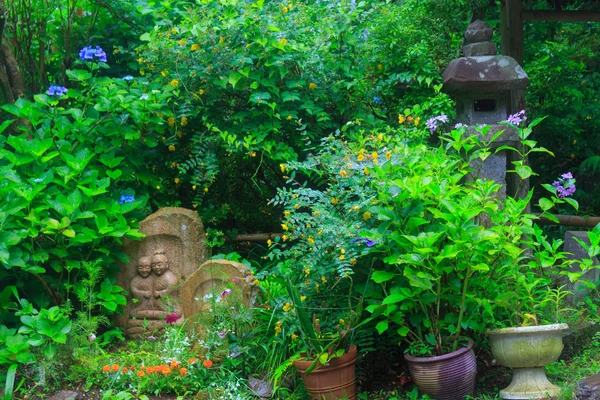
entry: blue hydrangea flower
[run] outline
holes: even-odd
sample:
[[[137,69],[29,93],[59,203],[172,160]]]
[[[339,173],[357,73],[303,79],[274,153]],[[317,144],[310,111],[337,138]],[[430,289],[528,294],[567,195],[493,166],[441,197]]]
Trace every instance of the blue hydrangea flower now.
[[[378,97],[374,97],[373,100],[376,104],[380,104],[381,103],[381,99]]]
[[[130,81],[134,80],[134,77],[131,75],[127,75],[123,77],[122,80],[126,81]]]
[[[64,95],[69,91],[66,87],[54,85],[51,85],[47,91],[46,93],[50,96],[60,96]]]
[[[94,49],[92,46],[87,46],[80,50],[79,55],[80,59],[87,61],[92,61],[95,59],[101,62],[107,62],[107,58],[106,54],[100,46],[96,46]]]
[[[121,195],[120,199],[119,200],[119,204],[130,203],[135,201],[135,199],[133,195]]]

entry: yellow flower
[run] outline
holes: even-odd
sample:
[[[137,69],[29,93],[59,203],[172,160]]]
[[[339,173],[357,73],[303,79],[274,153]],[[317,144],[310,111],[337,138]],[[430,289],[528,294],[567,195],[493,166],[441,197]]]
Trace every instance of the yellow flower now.
[[[186,40],[184,39],[180,39],[182,40],[177,41],[177,44],[181,45],[179,46],[184,46],[186,44]]]
[[[168,124],[171,128],[172,127],[175,125],[175,119],[174,117],[170,117],[169,119],[168,117]]]
[[[367,175],[371,174],[370,173],[369,169],[365,167],[364,169],[364,173]]]
[[[339,201],[338,198],[334,197],[331,199],[331,203],[334,205],[338,204]]]
[[[326,277],[324,276],[323,277],[322,275],[321,280],[324,285],[327,281]]]
[[[145,61],[141,58],[138,58],[137,62],[138,60],[138,63],[142,63]]]
[[[362,147],[359,151],[360,155],[361,154],[365,153],[365,149],[362,149]]]
[[[363,155],[362,153],[358,155],[357,160],[360,162],[364,161],[364,153]]]
[[[307,297],[303,295],[303,296],[300,297],[301,302],[302,301],[305,301]]]
[[[359,210],[360,207],[357,205],[353,206],[352,209],[356,211]]]
[[[182,116],[180,124],[182,125],[180,126],[186,126],[188,122],[188,120],[186,116]]]
[[[173,79],[170,83],[170,85],[175,87],[179,85],[179,81],[177,79]]]
[[[287,301],[283,307],[283,311],[285,312],[287,312],[292,308],[292,304],[288,302]]]
[[[257,279],[256,278],[253,282],[254,285],[258,285],[259,284],[259,280]]]
[[[298,337],[298,335],[294,333],[294,334],[291,335],[291,339],[294,340]]]
[[[303,271],[305,275],[306,276],[310,275],[311,270],[307,267],[305,267]]]
[[[256,152],[254,151],[252,151],[249,153],[251,157],[256,157]]]
[[[341,169],[340,174],[342,177],[346,177],[347,176],[347,172],[344,170],[342,170]]]
[[[273,243],[271,239],[268,239],[267,242],[269,248]]]
[[[161,186],[156,186],[156,189],[159,190],[161,189]]]
[[[371,155],[371,156],[375,161],[378,157],[378,153],[377,152],[373,152]]]
[[[420,121],[420,117],[416,118],[414,121],[414,125],[417,126],[418,126]]]
[[[175,27],[174,26],[171,30],[172,33],[175,34],[177,33],[177,31]]]
[[[285,224],[281,224],[281,226],[284,231],[288,231],[289,229],[289,227]]]
[[[177,185],[178,184],[180,183],[180,179],[179,178],[175,178],[174,181]]]
[[[224,42],[224,38],[221,36],[219,40],[219,43],[223,43]]]
[[[202,95],[206,92],[202,89],[201,89],[198,91],[199,95]]]
[[[339,321],[341,325],[345,325],[345,322],[343,318],[339,318],[341,319]]]
[[[287,217],[291,215],[290,211],[286,211],[288,210],[284,211],[284,216],[286,216]]]
[[[371,218],[371,213],[369,212],[365,212],[363,215],[363,219],[366,220],[367,220]]]
[[[293,118],[292,115],[288,115],[286,119],[289,120],[291,120]]]
[[[315,244],[315,242],[313,238],[314,237],[310,237],[306,240],[311,244]]]
[[[309,85],[309,88],[312,90],[316,89],[317,85],[316,84],[311,82]]]
[[[297,202],[293,207],[294,209],[298,209],[299,208],[299,204]]]
[[[346,259],[344,258],[346,257],[342,254],[343,255],[340,255],[339,259],[342,260]]]
[[[196,190],[197,186],[195,185],[193,185],[192,188],[194,190]]]
[[[383,140],[383,134],[378,134],[377,138],[379,139],[377,140],[381,140],[379,141]]]
[[[282,235],[283,242],[284,241],[288,240],[289,237],[288,236],[284,234],[285,235]]]
[[[279,333],[281,333],[282,329],[280,326],[277,326],[274,328],[275,332],[275,336],[278,336]]]
[[[287,7],[284,6],[282,10],[284,14],[288,12],[289,11]]]
[[[279,41],[285,46],[287,44],[287,40],[285,38],[281,38]]]
[[[198,44],[194,44],[191,46],[191,50],[194,51],[196,51],[200,49],[200,45]]]
[[[388,160],[391,159],[392,155],[393,154],[389,151],[385,153],[386,160],[387,158]]]
[[[169,151],[175,151],[175,149],[176,149],[174,145],[169,145],[168,147]]]
[[[319,230],[318,233],[318,235],[321,235],[323,231],[321,230]]]
[[[166,77],[167,76],[167,72],[166,71],[162,71],[160,72],[161,76]]]
[[[284,164],[280,164],[280,168],[282,173],[285,173],[286,169],[286,166]]]
[[[343,254],[345,254],[345,249],[341,248],[343,249],[340,249],[340,253]]]
[[[204,193],[206,193],[210,190],[208,189],[210,188],[206,187],[203,189]]]

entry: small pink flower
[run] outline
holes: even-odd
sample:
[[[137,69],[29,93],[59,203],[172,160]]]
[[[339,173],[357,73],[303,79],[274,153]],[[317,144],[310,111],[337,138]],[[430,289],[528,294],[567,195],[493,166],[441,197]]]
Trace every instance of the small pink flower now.
[[[225,290],[221,292],[220,297],[223,298],[227,296],[231,295],[232,291],[231,289],[225,289]]]
[[[173,313],[171,314],[167,314],[165,317],[165,322],[168,324],[174,324],[179,318],[179,316],[177,314]]]
[[[234,283],[238,283],[242,280],[238,277],[233,277],[232,279],[231,277],[231,282]]]
[[[154,336],[150,336],[146,338],[148,339],[146,340],[153,342],[155,342],[157,340]]]
[[[219,332],[218,335],[221,339],[225,338],[227,334],[226,332]]]

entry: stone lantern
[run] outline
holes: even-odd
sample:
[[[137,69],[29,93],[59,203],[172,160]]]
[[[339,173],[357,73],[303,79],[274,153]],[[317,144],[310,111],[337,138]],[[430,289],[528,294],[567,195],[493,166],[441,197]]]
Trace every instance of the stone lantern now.
[[[478,19],[469,25],[464,35],[466,45],[462,48],[464,57],[452,60],[443,73],[444,90],[452,96],[456,104],[456,120],[471,127],[467,129],[475,134],[474,127],[480,125],[491,125],[487,135],[491,137],[500,130],[506,131],[492,144],[492,149],[504,145],[518,146],[518,137],[515,131],[505,125],[499,125],[500,121],[505,121],[509,115],[516,113],[524,108],[524,91],[528,83],[528,76],[516,60],[508,56],[496,55],[497,45],[491,42],[493,32],[488,24]],[[500,195],[502,198],[507,194],[513,196],[525,193],[528,188],[522,186],[519,177],[506,177],[506,169],[513,169],[512,162],[514,155],[506,152],[499,152],[491,156],[483,163],[480,175],[490,178],[503,185]]]

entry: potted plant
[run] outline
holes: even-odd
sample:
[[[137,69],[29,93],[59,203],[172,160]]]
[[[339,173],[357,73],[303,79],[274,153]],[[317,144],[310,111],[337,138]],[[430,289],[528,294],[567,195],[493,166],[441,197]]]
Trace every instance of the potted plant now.
[[[338,310],[329,321],[322,321],[316,314],[324,315],[323,311],[317,311],[310,315],[308,310],[317,310],[313,307],[305,307],[298,289],[288,281],[288,291],[293,303],[297,305],[295,311],[301,332],[302,340],[301,350],[297,354],[294,361],[294,366],[301,376],[305,387],[311,398],[320,400],[347,399],[351,400],[356,398],[355,364],[358,357],[358,349],[353,343],[354,335],[357,329],[368,322],[370,318],[359,321],[362,311],[362,306],[360,302],[356,309]]]
[[[563,350],[562,337],[568,326],[564,322],[562,300],[570,293],[562,286],[566,276],[570,282],[580,281],[590,286],[594,285],[582,279],[583,273],[594,266],[591,259],[580,261],[570,259],[567,253],[560,251],[563,240],[549,240],[542,230],[534,222],[538,217],[527,212],[533,194],[531,190],[524,199],[505,199],[503,210],[504,218],[492,219],[499,229],[504,230],[502,242],[498,246],[499,261],[490,269],[487,283],[480,289],[480,296],[490,301],[489,305],[493,310],[491,321],[494,326],[502,328],[487,331],[492,351],[498,364],[512,368],[514,372],[511,384],[499,392],[502,398],[517,399],[546,398],[557,394],[561,389],[550,383],[546,377],[544,367],[557,360]],[[551,152],[536,146],[535,142],[528,139],[533,129],[543,119],[536,119],[528,126],[520,126],[526,119],[524,111],[509,117],[505,123],[517,132],[521,144],[519,148],[504,146],[498,150],[511,150],[518,153],[520,160],[514,162],[514,171],[524,180],[535,174],[525,162],[531,152],[538,151]],[[577,202],[569,197],[575,192],[575,181],[571,173],[565,173],[552,184],[542,185],[550,195],[539,199],[537,206],[542,212],[540,216],[557,221],[549,211],[557,205],[567,203],[577,209]],[[591,253],[598,253],[598,236],[591,233],[592,247],[580,242]]]
[[[496,259],[496,245],[500,238],[499,232],[480,223],[486,215],[496,214],[499,208],[499,201],[494,195],[500,186],[490,180],[466,179],[471,170],[461,153],[472,145],[473,138],[463,136],[464,131],[452,131],[457,136],[449,144],[458,151],[441,148],[433,149],[423,146],[396,145],[389,161],[378,166],[373,184],[378,194],[376,202],[369,211],[378,218],[379,224],[376,228],[364,231],[360,234],[377,242],[377,249],[383,253],[384,264],[373,273],[372,280],[381,286],[380,298],[372,298],[367,310],[372,311],[385,307],[376,328],[381,333],[394,327],[400,338],[408,342],[409,346],[405,356],[413,379],[421,392],[437,399],[460,399],[473,394],[476,374],[476,361],[472,348],[473,342],[464,336],[471,331],[485,329],[485,319],[479,311],[481,303],[474,289]]]

